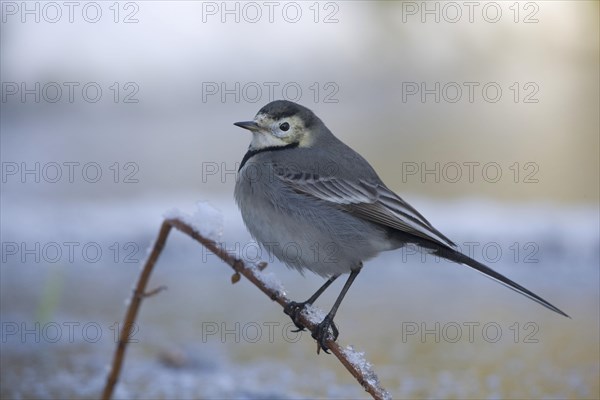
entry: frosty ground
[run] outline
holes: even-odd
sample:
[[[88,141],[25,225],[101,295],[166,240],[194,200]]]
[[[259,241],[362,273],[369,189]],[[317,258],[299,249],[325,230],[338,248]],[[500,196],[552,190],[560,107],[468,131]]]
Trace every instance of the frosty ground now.
[[[339,342],[365,352],[385,388],[396,398],[532,398],[593,398],[599,396],[599,334],[598,330],[599,254],[598,210],[593,207],[528,204],[510,205],[474,200],[440,203],[412,197],[410,202],[466,251],[563,309],[572,319],[561,317],[467,268],[431,258],[408,249],[385,253],[367,263],[338,313]],[[39,261],[30,255],[3,253],[0,289],[2,334],[0,372],[2,398],[97,398],[104,384],[127,301],[149,244],[155,237],[166,210],[177,208],[193,212],[195,197],[123,203],[102,201],[87,204],[37,203],[35,216],[29,211],[33,203],[3,195],[3,206],[12,211],[2,215],[2,243],[40,244]],[[234,398],[369,397],[333,356],[316,354],[316,344],[307,332],[297,334],[282,309],[245,281],[231,285],[231,269],[180,232],[172,233],[149,286],[167,285],[168,290],[144,301],[115,398]],[[223,245],[251,260],[269,258],[249,237],[231,199],[209,199],[224,214]],[[312,274],[303,277],[274,260],[266,270],[279,278],[290,298],[304,301],[323,281]],[[316,305],[328,310],[342,284],[337,282]],[[100,248],[103,254],[96,262],[94,253],[79,253],[86,244],[89,251]],[[69,242],[77,242],[72,259],[68,257]],[[56,246],[47,243],[56,243],[63,253],[57,261]],[[79,219],[70,220],[75,205]]]

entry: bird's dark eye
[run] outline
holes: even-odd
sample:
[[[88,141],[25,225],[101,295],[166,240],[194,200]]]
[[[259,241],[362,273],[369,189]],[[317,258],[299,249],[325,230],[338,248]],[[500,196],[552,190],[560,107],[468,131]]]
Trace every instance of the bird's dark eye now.
[[[283,123],[281,123],[279,127],[282,131],[288,131],[290,127],[289,123],[285,122]]]

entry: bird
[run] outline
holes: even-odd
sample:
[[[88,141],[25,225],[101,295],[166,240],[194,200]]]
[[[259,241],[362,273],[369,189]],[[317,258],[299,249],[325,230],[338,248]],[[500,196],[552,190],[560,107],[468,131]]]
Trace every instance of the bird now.
[[[456,244],[438,230],[414,208],[385,185],[371,165],[359,154],[335,136],[315,113],[302,105],[286,100],[275,100],[262,107],[252,121],[234,122],[235,126],[251,131],[252,136],[248,149],[239,165],[234,192],[234,197],[245,225],[253,238],[280,261],[303,274],[307,270],[327,278],[326,282],[308,299],[302,302],[289,301],[283,309],[300,331],[305,328],[298,319],[303,310],[314,302],[342,274],[350,274],[331,309],[311,333],[318,344],[318,350],[328,351],[327,340],[337,340],[339,333],[334,318],[343,299],[363,267],[363,263],[382,252],[401,248],[410,244],[436,256],[470,267],[557,313],[569,318],[567,314],[539,296],[494,270],[459,251]]]

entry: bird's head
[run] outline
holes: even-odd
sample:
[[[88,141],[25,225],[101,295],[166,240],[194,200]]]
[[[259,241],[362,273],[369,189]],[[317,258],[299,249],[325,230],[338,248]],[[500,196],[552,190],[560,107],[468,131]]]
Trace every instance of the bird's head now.
[[[233,125],[249,130],[254,134],[250,146],[250,150],[260,150],[265,148],[280,147],[292,145],[299,147],[311,147],[317,139],[323,125],[322,121],[309,109],[294,102],[283,100],[279,100],[269,103],[260,109],[252,121],[237,122]]]

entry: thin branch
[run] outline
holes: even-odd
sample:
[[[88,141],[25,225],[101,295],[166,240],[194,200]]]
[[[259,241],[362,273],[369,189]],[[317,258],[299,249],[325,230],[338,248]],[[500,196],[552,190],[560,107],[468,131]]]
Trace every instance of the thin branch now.
[[[163,249],[172,227],[190,236],[216,255],[234,269],[235,273],[242,275],[257,287],[271,299],[284,307],[290,300],[281,292],[268,285],[262,276],[262,270],[267,264],[261,263],[256,267],[247,265],[244,261],[232,256],[223,248],[213,241],[199,234],[189,225],[179,219],[166,219],[162,224],[156,241],[153,248],[139,277],[126,313],[122,331],[120,333],[111,368],[101,399],[107,400],[111,398],[122,368],[126,349],[142,300],[149,295],[155,294],[162,290],[162,286],[146,293],[146,287],[152,271]],[[390,398],[389,393],[379,385],[378,378],[372,370],[369,363],[361,359],[362,354],[356,352],[350,347],[343,349],[335,341],[328,339],[325,344],[344,366],[374,399],[385,399]],[[302,313],[299,317],[301,324],[311,331],[315,329],[316,325]]]

